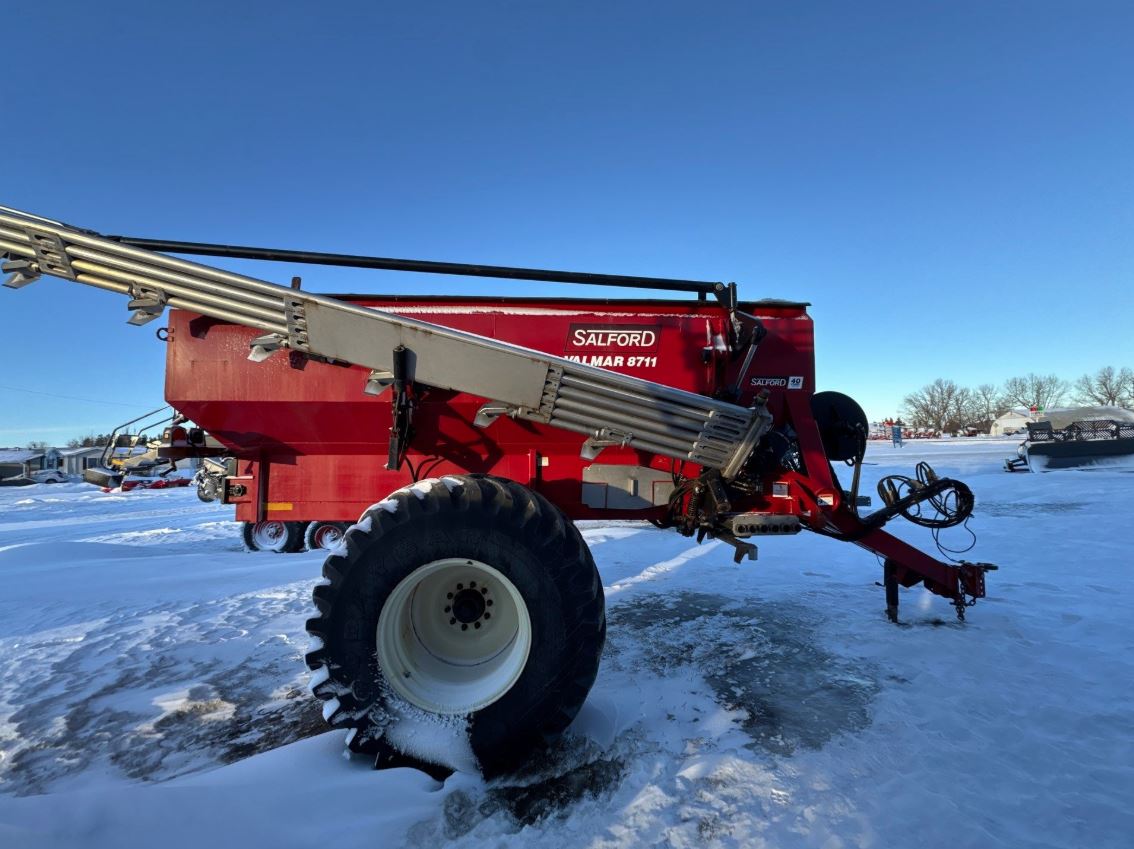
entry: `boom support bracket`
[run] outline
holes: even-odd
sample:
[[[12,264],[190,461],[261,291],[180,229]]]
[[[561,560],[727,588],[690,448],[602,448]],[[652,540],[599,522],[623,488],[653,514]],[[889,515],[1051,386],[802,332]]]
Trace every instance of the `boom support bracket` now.
[[[126,307],[134,312],[128,323],[135,326],[141,326],[160,317],[167,306],[167,297],[164,292],[154,289],[147,289],[136,285],[131,287],[131,298]]]
[[[11,275],[2,283],[6,288],[19,289],[37,280],[40,276],[37,265],[32,261],[24,259],[4,262],[0,265],[0,272]]]
[[[412,421],[415,404],[411,396],[413,384],[408,372],[408,350],[403,346],[398,346],[393,351],[392,383],[393,389],[391,401],[392,407],[392,422],[388,451],[387,469],[393,471],[399,470],[403,464],[408,446],[412,438]]]

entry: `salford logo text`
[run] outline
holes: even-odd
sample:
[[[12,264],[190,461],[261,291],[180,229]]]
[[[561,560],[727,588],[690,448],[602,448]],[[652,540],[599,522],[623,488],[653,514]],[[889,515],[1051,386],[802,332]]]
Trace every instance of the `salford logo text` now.
[[[567,350],[576,351],[655,350],[658,343],[658,333],[656,329],[639,326],[593,326],[571,325],[568,339]]]

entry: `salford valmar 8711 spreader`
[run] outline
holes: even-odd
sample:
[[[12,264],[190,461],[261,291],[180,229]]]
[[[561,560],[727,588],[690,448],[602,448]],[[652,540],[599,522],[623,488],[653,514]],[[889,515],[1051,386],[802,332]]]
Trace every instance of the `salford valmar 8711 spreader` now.
[[[739,301],[735,284],[466,265],[110,237],[0,206],[0,246],[9,288],[21,288],[45,274],[126,295],[135,326],[158,319],[168,306],[166,398],[179,413],[216,437],[235,459],[220,485],[247,528],[274,527],[286,535],[308,523],[350,523],[341,544],[331,549],[314,592],[313,645],[306,658],[328,722],[348,729],[351,749],[387,756],[386,728],[405,713],[444,715],[465,726],[475,754],[486,773],[509,769],[568,727],[596,678],[606,628],[601,580],[573,519],[638,519],[733,546],[737,561],[756,555],[753,539],[805,530],[854,543],[883,557],[887,613],[896,620],[899,586],[922,585],[955,604],[958,616],[984,592],[985,563],[942,563],[881,530],[896,515],[935,529],[961,524],[972,512],[970,489],[921,465],[915,477],[883,479],[881,509],[863,516],[858,488],[868,424],[860,407],[844,394],[814,391],[813,328],[805,304],[779,300]],[[476,276],[610,285],[691,293],[688,300],[616,300],[318,295],[170,257],[157,251]],[[834,463],[848,465],[849,490],[836,478]]]

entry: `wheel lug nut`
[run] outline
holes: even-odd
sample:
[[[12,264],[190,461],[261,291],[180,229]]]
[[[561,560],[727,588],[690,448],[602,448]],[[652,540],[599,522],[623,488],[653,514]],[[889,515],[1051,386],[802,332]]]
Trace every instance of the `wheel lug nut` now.
[[[444,608],[444,612],[447,613],[451,612],[451,606],[447,606]]]
[[[470,581],[469,584],[470,588],[475,588],[476,586],[476,582],[474,581]]]
[[[486,620],[491,618],[491,613],[487,612],[485,612],[484,617]]]
[[[482,594],[487,595],[488,591],[487,587],[482,587],[481,590]]]
[[[448,593],[447,594],[447,599],[452,599],[454,596],[455,595],[451,592],[450,592]]]
[[[462,624],[461,626],[461,630],[463,631],[467,631],[468,629],[468,625],[466,624]]]
[[[486,602],[486,606],[491,606],[493,605],[493,601],[490,599],[489,598]]]
[[[464,589],[464,585],[462,583],[458,583],[456,586],[456,590],[460,590]]]
[[[481,628],[481,623],[482,622],[478,621],[474,623],[474,627],[477,629]]]
[[[448,624],[452,625],[456,624],[456,620],[457,621],[455,617],[451,617]]]

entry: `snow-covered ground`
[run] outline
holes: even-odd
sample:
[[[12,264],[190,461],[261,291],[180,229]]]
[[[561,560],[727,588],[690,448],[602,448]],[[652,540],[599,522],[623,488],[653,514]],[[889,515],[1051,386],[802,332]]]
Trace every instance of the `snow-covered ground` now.
[[[608,647],[596,686],[564,744],[528,774],[492,783],[460,772],[442,784],[408,768],[378,772],[342,755],[342,732],[326,733],[301,662],[310,590],[320,571],[319,555],[245,554],[228,508],[198,503],[191,489],[105,494],[80,484],[0,489],[0,836],[1,847],[257,847],[518,846],[991,847],[1127,847],[1134,841],[1134,581],[1131,534],[1134,474],[1108,471],[1008,475],[999,469],[1013,442],[947,441],[870,447],[866,491],[882,474],[910,471],[918,458],[969,482],[977,496],[975,558],[1000,563],[984,599],[960,626],[947,602],[916,590],[903,592],[903,628],[885,622],[878,563],[856,547],[811,535],[762,542],[759,563],[733,566],[730,549],[635,524],[590,524],[584,530],[605,581],[610,621]],[[929,532],[895,521],[892,530],[931,551]],[[959,528],[942,541],[960,547],[968,538]]]

